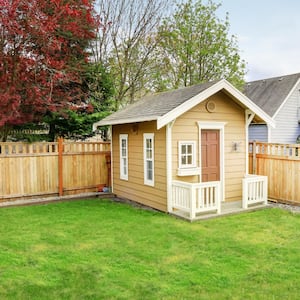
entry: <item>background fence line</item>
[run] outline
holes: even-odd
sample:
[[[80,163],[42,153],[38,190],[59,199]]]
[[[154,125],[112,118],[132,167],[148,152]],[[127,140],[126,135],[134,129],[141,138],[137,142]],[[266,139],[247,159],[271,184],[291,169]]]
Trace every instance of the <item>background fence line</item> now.
[[[300,144],[282,144],[274,143],[252,142],[249,145],[249,174],[265,175],[268,176],[268,197],[279,202],[300,205]]]
[[[0,202],[22,198],[71,195],[88,192],[97,192],[99,185],[110,186],[110,143],[104,142],[66,142],[61,138],[57,142],[27,143],[0,143]]]
[[[110,142],[67,142],[60,138],[57,142],[27,143],[0,143],[0,202],[18,199],[40,197],[71,195],[88,192],[97,192],[100,185],[110,186],[111,167],[110,162]],[[249,173],[268,176],[268,192],[269,198],[284,203],[291,203],[300,205],[300,144],[282,144],[255,142],[249,142]]]

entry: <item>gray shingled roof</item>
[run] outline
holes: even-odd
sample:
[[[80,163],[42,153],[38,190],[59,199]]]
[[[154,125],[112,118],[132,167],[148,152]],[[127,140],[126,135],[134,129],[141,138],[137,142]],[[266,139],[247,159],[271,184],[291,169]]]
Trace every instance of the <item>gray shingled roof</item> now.
[[[266,79],[250,82],[245,85],[244,94],[262,109],[269,115],[270,115],[272,118],[280,106],[286,98],[297,82],[300,77],[300,73],[295,74]]]
[[[164,115],[188,100],[193,97],[215,84],[215,80],[214,82],[210,82],[196,85],[171,91],[159,93],[143,97],[142,99],[128,106],[121,110],[116,112],[99,122],[100,124],[108,122],[117,121],[121,123],[122,120],[128,120],[137,118],[142,119],[156,120],[159,117]]]

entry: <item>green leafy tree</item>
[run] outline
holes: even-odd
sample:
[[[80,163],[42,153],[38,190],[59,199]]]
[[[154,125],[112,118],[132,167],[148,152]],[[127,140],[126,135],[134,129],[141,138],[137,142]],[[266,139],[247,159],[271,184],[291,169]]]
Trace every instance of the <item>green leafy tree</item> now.
[[[58,136],[73,139],[83,139],[94,135],[93,128],[93,123],[97,122],[111,113],[113,109],[113,97],[115,93],[112,77],[108,70],[98,63],[91,63],[86,67],[86,71],[83,77],[83,83],[81,88],[83,89],[86,95],[86,100],[77,105],[73,105],[72,109],[67,109],[63,110],[58,113],[49,113],[44,118],[44,122],[49,125],[49,140],[55,140]]]
[[[88,137],[93,136],[92,127],[95,122],[99,120],[99,114],[91,113],[87,113],[86,108],[81,109],[61,111],[60,113],[54,113],[44,118],[45,122],[49,124],[49,128],[50,128],[48,137],[51,141],[55,140],[58,136],[70,139],[84,139]]]
[[[114,84],[114,80],[112,75],[110,71],[104,66],[100,62],[95,62],[88,65],[84,81],[86,88],[88,92],[88,96],[89,102],[94,106],[94,111],[98,113],[102,113],[104,117],[113,111],[114,107],[113,102],[113,98],[116,92]]]
[[[115,91],[111,74],[102,65],[95,63],[90,63],[86,66],[84,76],[82,76],[82,83],[80,87],[85,95],[85,100],[78,103],[70,103],[69,107],[61,110],[58,112],[48,112],[44,117],[41,123],[28,123],[21,125],[15,125],[10,133],[10,139],[15,140],[21,140],[30,142],[44,140],[53,141],[58,137],[63,137],[71,139],[83,139],[94,135],[93,128],[93,123],[97,122],[111,113],[113,109],[113,98]],[[106,132],[103,132],[105,138]]]
[[[158,46],[154,54],[156,65],[153,70],[150,88],[158,91],[185,86],[188,86],[199,83],[224,78],[230,81],[234,84],[239,87],[243,84],[243,80],[245,73],[245,63],[240,56],[236,36],[229,36],[229,19],[227,14],[224,22],[217,17],[216,12],[220,5],[209,0],[205,6],[201,0],[195,1],[189,0],[185,3],[180,3],[172,16],[164,19],[163,23],[159,28],[157,37],[158,41]]]

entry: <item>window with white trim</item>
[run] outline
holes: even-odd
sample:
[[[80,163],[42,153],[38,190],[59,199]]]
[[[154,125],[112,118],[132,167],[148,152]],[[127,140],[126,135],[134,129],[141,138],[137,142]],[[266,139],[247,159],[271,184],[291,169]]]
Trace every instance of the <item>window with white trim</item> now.
[[[196,147],[196,142],[194,141],[179,141],[179,168],[192,168],[196,167],[196,155],[195,151]]]
[[[201,169],[196,165],[196,141],[179,141],[178,144],[178,164],[177,175],[180,176],[187,176],[198,175],[201,173]]]
[[[128,134],[120,134],[120,174],[120,179],[127,180],[128,180]]]
[[[154,134],[152,133],[145,133],[144,136],[144,184],[154,186]]]

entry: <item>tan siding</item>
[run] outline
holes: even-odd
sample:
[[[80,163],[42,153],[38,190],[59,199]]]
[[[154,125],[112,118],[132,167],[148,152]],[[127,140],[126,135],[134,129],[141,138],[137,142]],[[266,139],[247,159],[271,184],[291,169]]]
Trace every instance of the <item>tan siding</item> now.
[[[166,177],[166,152],[165,147],[166,141],[165,128],[158,131],[156,129],[156,122],[142,122],[144,123],[117,125],[113,126],[113,170],[114,192],[117,196],[127,198],[163,211],[167,210]],[[154,153],[155,157],[154,161],[155,175],[155,183],[154,187],[149,186],[144,184],[143,133],[154,133]],[[120,172],[119,168],[120,164],[119,153],[119,134],[128,134],[128,181],[124,180],[120,180]]]
[[[172,149],[173,153],[173,179],[194,182],[198,182],[198,176],[180,177],[176,176],[178,165],[178,141],[183,140],[194,140],[198,143],[196,144],[197,154],[197,164],[199,167],[199,131],[197,123],[199,121],[203,121],[226,122],[224,133],[224,149],[225,163],[224,167],[225,177],[225,201],[238,200],[242,199],[242,179],[246,171],[245,162],[246,164],[245,126],[245,117],[244,110],[225,94],[220,92],[210,98],[206,101],[196,106],[177,119],[173,127],[173,145]],[[212,100],[216,103],[216,111],[212,113],[207,112],[205,106],[207,101]],[[232,142],[240,142],[240,152],[232,152]]]

